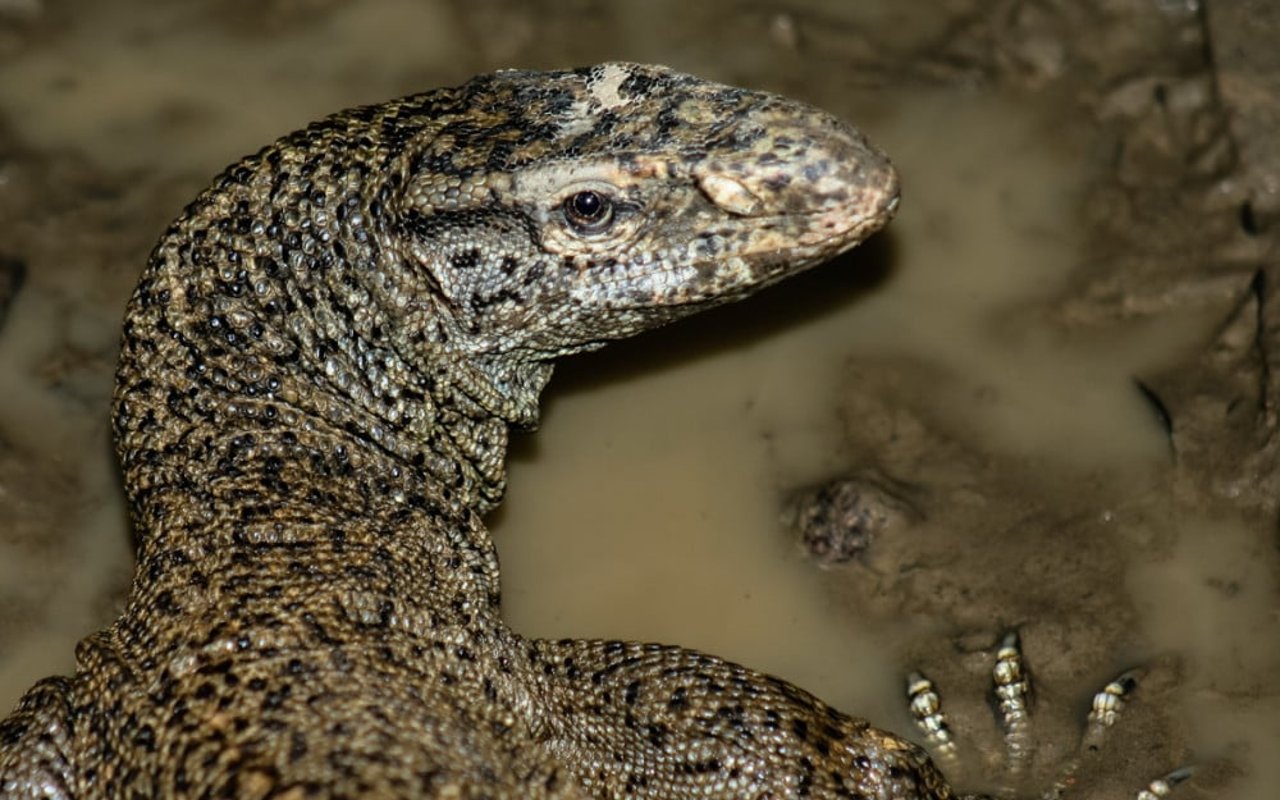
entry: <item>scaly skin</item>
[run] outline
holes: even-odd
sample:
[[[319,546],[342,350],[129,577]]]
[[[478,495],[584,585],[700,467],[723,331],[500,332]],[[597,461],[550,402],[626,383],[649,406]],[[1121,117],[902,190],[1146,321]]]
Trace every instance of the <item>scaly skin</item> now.
[[[952,792],[919,748],[832,709],[783,681],[685,649],[616,642],[524,640],[499,618],[498,560],[480,517],[502,498],[508,426],[532,427],[553,360],[734,300],[856,245],[887,222],[897,205],[895,172],[856,130],[823,112],[776,96],[711,84],[658,67],[612,64],[571,73],[498,72],[463,85],[338,114],[277,142],[225,171],[161,238],[127,310],[114,409],[116,441],[138,543],[136,576],[122,618],[81,642],[75,674],[38,683],[0,728],[0,779],[5,797],[780,797],[949,798]]]

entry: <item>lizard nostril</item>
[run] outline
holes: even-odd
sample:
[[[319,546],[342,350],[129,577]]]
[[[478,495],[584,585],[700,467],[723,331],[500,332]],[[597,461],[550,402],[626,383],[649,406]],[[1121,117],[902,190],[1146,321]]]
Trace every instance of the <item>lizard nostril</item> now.
[[[760,212],[763,205],[758,197],[739,181],[720,174],[710,174],[698,177],[699,187],[714,204],[728,213],[740,216],[749,216]]]

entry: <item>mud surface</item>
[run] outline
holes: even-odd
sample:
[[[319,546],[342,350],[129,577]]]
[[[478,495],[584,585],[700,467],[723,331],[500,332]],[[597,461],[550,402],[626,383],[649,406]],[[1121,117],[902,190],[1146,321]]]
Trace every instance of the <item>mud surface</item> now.
[[[1081,797],[1124,798],[1155,776],[1191,760],[1208,765],[1184,796],[1274,798],[1280,780],[1280,586],[1276,253],[1280,234],[1280,62],[1280,17],[1266,0],[1207,3],[1144,0],[704,3],[344,0],[0,1],[0,708],[41,675],[71,670],[74,641],[114,617],[130,580],[131,544],[106,433],[120,311],[156,235],[217,169],[261,144],[332,110],[449,83],[501,66],[555,67],[622,59],[662,62],[712,78],[793,94],[853,119],[894,156],[904,175],[903,213],[890,232],[849,257],[749,302],[565,364],[551,387],[542,433],[516,442],[508,501],[493,521],[503,562],[507,614],[530,634],[628,636],[698,646],[778,673],[879,724],[907,732],[900,674],[921,665],[941,687],[957,728],[985,752],[995,743],[986,694],[994,645],[1006,629],[1019,629],[1037,680],[1038,770],[1050,772],[1075,745],[1088,695],[1121,669],[1142,664],[1148,673],[1108,749],[1083,773]],[[982,759],[969,759],[961,784],[977,788],[997,782]],[[785,520],[818,519],[826,528],[804,541]],[[846,478],[860,491],[804,492]]]

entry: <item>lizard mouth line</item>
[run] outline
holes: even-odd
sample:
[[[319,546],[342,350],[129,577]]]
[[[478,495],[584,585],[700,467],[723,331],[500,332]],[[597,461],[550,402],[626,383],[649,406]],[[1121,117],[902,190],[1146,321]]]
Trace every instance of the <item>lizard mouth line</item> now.
[[[897,177],[891,174],[881,184],[864,187],[841,200],[813,210],[752,215],[748,214],[735,215],[731,228],[740,225],[756,228],[767,227],[790,232],[794,241],[803,244],[815,244],[844,236],[857,236],[883,226],[895,216],[900,199]]]
[[[899,196],[895,193],[874,205],[870,211],[858,211],[868,205],[864,202],[853,202],[840,207],[802,215],[777,215],[744,219],[741,224],[751,229],[747,246],[724,255],[729,258],[738,257],[754,260],[774,256],[780,261],[785,261],[797,254],[829,250],[831,256],[857,244],[889,222],[896,212]],[[727,237],[740,235],[739,230],[731,227],[720,232]]]

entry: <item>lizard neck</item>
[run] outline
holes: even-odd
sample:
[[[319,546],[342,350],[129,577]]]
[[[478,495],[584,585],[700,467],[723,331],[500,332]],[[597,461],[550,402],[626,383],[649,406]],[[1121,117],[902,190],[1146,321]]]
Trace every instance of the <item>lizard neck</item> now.
[[[451,322],[430,295],[416,294],[414,313],[435,322],[408,332],[397,323],[391,294],[412,270],[389,245],[383,189],[362,189],[371,170],[343,163],[332,142],[324,152],[275,164],[269,151],[230,169],[216,187],[193,204],[159,244],[127,311],[113,421],[138,543],[139,568],[132,603],[169,614],[244,620],[259,612],[281,616],[279,597],[262,596],[260,610],[236,584],[311,594],[296,609],[314,620],[317,608],[328,608],[330,627],[431,615],[434,624],[477,625],[498,613],[498,565],[490,540],[479,519],[503,496],[508,425],[534,423],[538,395],[550,374],[549,364],[468,361],[450,350]],[[235,599],[235,612],[208,607],[224,595]],[[144,631],[134,631],[134,643],[163,648]],[[172,633],[185,630],[170,624],[143,626]]]

